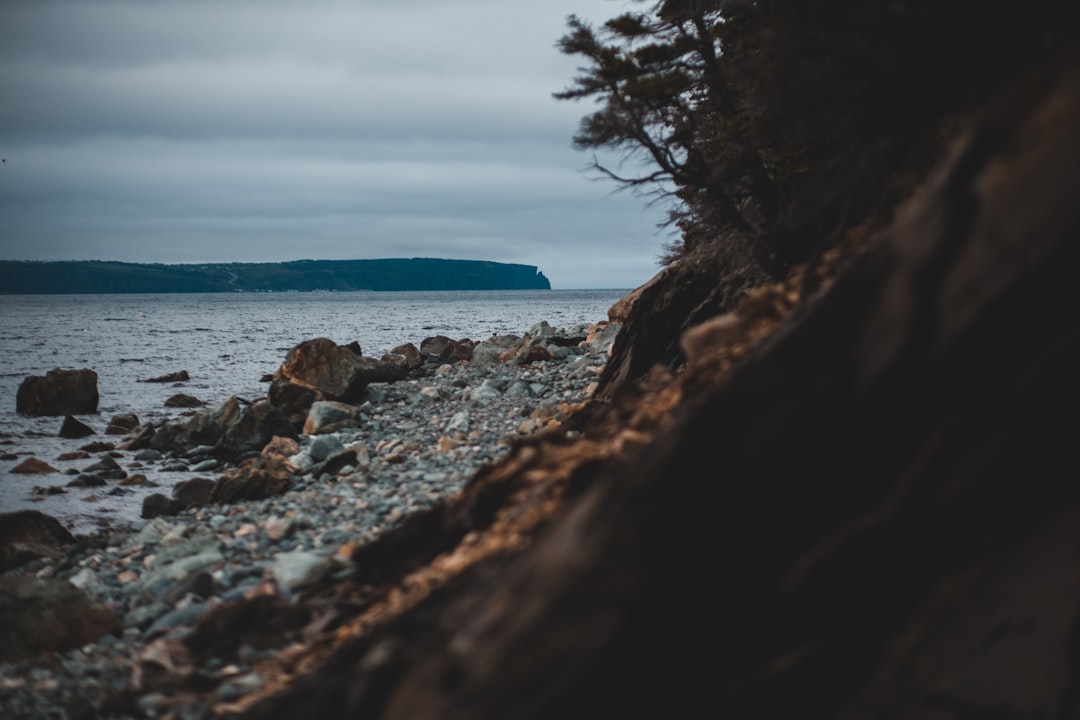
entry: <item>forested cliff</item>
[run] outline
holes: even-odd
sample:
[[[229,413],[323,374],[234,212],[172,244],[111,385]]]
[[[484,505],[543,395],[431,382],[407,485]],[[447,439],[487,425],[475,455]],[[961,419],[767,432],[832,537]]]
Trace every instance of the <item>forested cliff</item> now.
[[[406,259],[331,260],[306,260],[276,263],[151,264],[96,261],[0,261],[0,293],[31,294],[81,293],[165,293],[347,291],[360,290],[389,291],[550,289],[550,281],[534,266],[485,261],[412,258]]]

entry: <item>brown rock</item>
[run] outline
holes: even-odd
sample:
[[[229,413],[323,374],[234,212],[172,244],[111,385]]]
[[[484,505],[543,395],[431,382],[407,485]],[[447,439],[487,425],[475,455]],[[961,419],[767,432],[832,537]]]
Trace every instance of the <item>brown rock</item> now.
[[[421,352],[411,343],[407,343],[393,348],[390,353],[403,356],[405,359],[407,369],[413,370],[422,366],[424,362],[424,358]]]
[[[258,500],[283,493],[290,485],[297,468],[282,457],[275,455],[262,455],[245,461],[239,466],[224,474],[217,480],[210,496],[210,501],[217,503],[229,503],[245,500]]]
[[[58,470],[47,463],[34,457],[30,457],[12,468],[9,472],[21,474],[46,474],[59,472]]]
[[[354,340],[346,345],[342,346],[344,349],[348,350],[358,356],[362,356],[362,349],[358,341]]]
[[[44,376],[29,376],[20,385],[17,392],[16,411],[21,414],[36,416],[91,414],[97,412],[99,399],[96,372],[88,369],[72,370],[64,370],[57,368],[50,371]]]
[[[266,400],[263,399],[243,408],[238,419],[227,427],[219,445],[219,454],[226,458],[233,458],[244,453],[260,451],[274,436],[287,436],[294,432],[294,425],[291,420],[283,411]]]
[[[532,346],[526,345],[514,357],[513,362],[516,364],[529,364],[534,362],[549,361],[553,359],[552,353],[546,349],[540,346]]]
[[[203,407],[206,403],[193,396],[182,393],[177,393],[165,400],[164,407],[187,408]]]
[[[44,652],[60,651],[79,647],[96,640],[108,633],[119,632],[122,628],[120,621],[111,610],[95,602],[81,590],[64,581],[8,573],[0,577],[0,661],[10,661]]]
[[[297,440],[290,437],[280,436],[274,436],[260,452],[264,455],[275,455],[283,457],[289,457],[295,455],[300,452],[300,446]]]
[[[292,383],[320,393],[327,399],[349,402],[360,398],[369,383],[378,379],[379,364],[376,360],[359,356],[326,338],[316,338],[301,343],[289,351],[279,371],[281,377]]]
[[[59,548],[75,542],[74,537],[57,519],[33,509],[15,512],[0,514],[0,572],[4,572],[35,558],[45,556],[56,557],[60,555]]]
[[[110,420],[105,432],[106,435],[125,435],[138,429],[140,424],[137,416],[132,413],[114,415]]]
[[[424,339],[421,343],[419,350],[422,355],[440,360],[444,362],[454,363],[463,360],[471,360],[473,353],[472,344],[466,340],[456,341],[448,337],[440,335]]]
[[[291,383],[288,379],[279,376],[274,378],[269,388],[267,397],[269,401],[283,411],[297,429],[304,423],[310,408],[313,403],[323,399],[323,395],[316,391],[298,384]]]
[[[56,457],[57,461],[70,461],[75,460],[88,459],[92,457],[88,452],[81,450],[76,451],[66,452]]]
[[[62,438],[71,439],[79,439],[96,434],[94,430],[71,415],[66,415],[59,431],[58,436]]]

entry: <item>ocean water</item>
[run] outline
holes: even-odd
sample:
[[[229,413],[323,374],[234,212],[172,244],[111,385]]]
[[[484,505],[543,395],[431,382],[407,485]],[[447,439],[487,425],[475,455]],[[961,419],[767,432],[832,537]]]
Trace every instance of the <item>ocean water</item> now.
[[[19,454],[18,460],[0,460],[0,512],[31,507],[54,513],[77,533],[120,518],[128,519],[151,489],[140,489],[124,497],[80,490],[42,500],[33,487],[63,484],[68,476],[13,474],[10,469],[31,454],[62,470],[84,467],[97,460],[57,463],[54,458],[102,436],[109,418],[118,413],[135,413],[142,422],[159,422],[185,411],[163,407],[166,398],[180,391],[215,405],[233,394],[249,400],[264,396],[267,386],[259,378],[276,370],[289,349],[307,338],[326,337],[342,344],[358,340],[365,355],[378,357],[396,345],[435,335],[482,340],[494,334],[521,334],[541,319],[559,328],[606,319],[608,309],[627,290],[558,290],[550,291],[285,293],[152,295],[0,295],[0,452]],[[15,413],[17,387],[28,375],[43,375],[52,368],[89,368],[98,373],[99,413],[79,418],[100,433],[97,437],[68,441],[57,437],[62,417],[26,418]],[[181,387],[139,381],[186,369],[192,379]],[[169,484],[194,475],[174,474]]]

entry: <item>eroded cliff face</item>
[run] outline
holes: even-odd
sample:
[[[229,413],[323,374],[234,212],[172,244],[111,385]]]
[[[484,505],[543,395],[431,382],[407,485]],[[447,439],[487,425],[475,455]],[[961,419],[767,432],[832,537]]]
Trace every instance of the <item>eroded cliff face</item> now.
[[[675,351],[687,361],[624,372],[605,399],[586,406],[566,427],[520,443],[503,463],[482,471],[457,500],[435,509],[355,555],[359,579],[325,592],[323,602],[353,603],[350,618],[263,668],[268,690],[252,704],[217,709],[255,717],[506,718],[575,717],[1070,718],[1080,716],[1075,634],[1080,611],[1080,492],[1075,409],[1080,401],[1080,330],[1072,280],[1080,253],[1080,62],[1064,51],[1031,69],[977,116],[959,125],[951,151],[885,227],[855,227],[814,266],[795,269],[784,282],[739,289],[735,311],[688,324]],[[626,337],[622,345],[642,357],[658,351]],[[673,285],[653,291],[676,299]]]

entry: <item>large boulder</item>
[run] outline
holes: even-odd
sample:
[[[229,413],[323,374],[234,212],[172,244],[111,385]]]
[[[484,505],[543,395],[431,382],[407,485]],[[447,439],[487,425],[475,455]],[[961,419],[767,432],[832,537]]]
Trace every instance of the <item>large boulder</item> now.
[[[295,426],[282,410],[265,400],[244,406],[234,395],[216,407],[197,412],[190,417],[166,422],[156,429],[149,441],[149,447],[161,451],[185,451],[198,446],[213,446],[216,454],[220,458],[231,459],[246,452],[259,451],[276,435],[290,435],[295,433]]]
[[[348,402],[360,399],[367,385],[380,379],[382,372],[378,360],[361,356],[327,338],[316,338],[301,343],[289,351],[279,370],[279,376],[290,383],[317,392],[324,399]]]
[[[0,577],[0,661],[7,662],[45,652],[60,651],[79,647],[96,640],[108,633],[121,631],[122,626],[115,614],[106,607],[97,603],[70,582],[9,573]]]
[[[202,445],[216,446],[224,436],[227,429],[239,419],[242,411],[239,400],[234,396],[229,398],[219,405],[196,413],[189,417],[166,422],[157,428],[149,442],[149,447],[160,451],[183,450]]]
[[[287,436],[295,433],[295,428],[289,417],[280,409],[263,399],[243,408],[238,418],[226,428],[218,447],[218,455],[227,458],[233,458],[244,453],[260,451],[275,436]]]
[[[41,556],[59,557],[61,547],[75,542],[74,537],[57,519],[32,509],[0,514],[0,574]]]
[[[471,360],[473,352],[473,344],[466,340],[456,341],[448,337],[441,335],[427,338],[422,341],[419,350],[421,354],[427,357],[448,363]]]
[[[390,351],[390,354],[399,355],[405,358],[406,367],[410,370],[416,369],[423,365],[424,361],[424,357],[418,349],[411,343],[405,343],[405,344],[397,346]]]
[[[97,413],[99,398],[97,386],[97,373],[90,369],[68,370],[57,368],[49,371],[45,376],[29,376],[20,385],[17,391],[16,411],[21,414],[32,416],[58,416]]]

